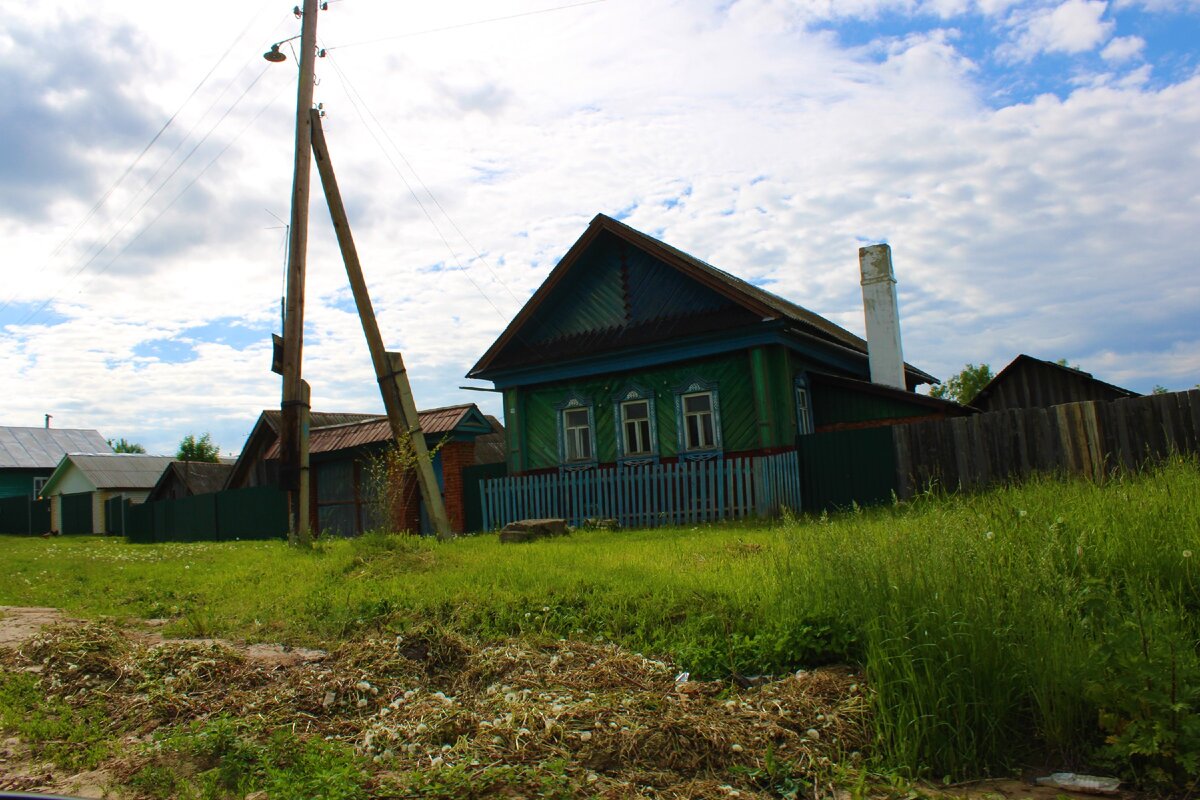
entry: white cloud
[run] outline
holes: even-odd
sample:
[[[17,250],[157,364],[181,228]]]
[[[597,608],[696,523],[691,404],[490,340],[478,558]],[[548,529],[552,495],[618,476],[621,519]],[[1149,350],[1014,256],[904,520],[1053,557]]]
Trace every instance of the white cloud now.
[[[1123,62],[1140,56],[1145,47],[1146,43],[1143,38],[1136,36],[1114,37],[1104,48],[1101,52],[1101,56],[1107,61],[1117,63]]]
[[[842,50],[829,34],[807,32],[792,3],[747,0],[720,11],[690,1],[637,6],[615,3],[332,51],[319,65],[327,135],[384,338],[404,353],[422,407],[471,400],[496,413],[494,396],[456,391],[462,377],[597,212],[628,210],[629,223],[736,274],[773,281],[770,288],[859,332],[862,327],[855,252],[864,239],[888,239],[895,249],[908,359],[939,375],[970,361],[1002,364],[1019,352],[1072,359],[1101,375],[1089,357],[1141,372],[1129,379],[1169,384],[1180,343],[1195,342],[1194,310],[1199,304],[1196,257],[1173,243],[1189,240],[1199,209],[1200,78],[1157,89],[1108,77],[1069,94],[993,110],[980,101],[979,66],[963,56],[949,31],[891,37],[873,48]],[[222,447],[236,450],[260,409],[279,405],[279,379],[268,371],[270,331],[279,329],[283,237],[269,211],[286,218],[291,187],[293,63],[269,71],[144,212],[89,267],[87,260],[150,194],[121,188],[58,257],[49,257],[143,144],[99,142],[81,160],[93,188],[56,190],[40,223],[0,212],[0,235],[7,245],[0,304],[13,295],[22,313],[0,313],[0,382],[20,388],[0,399],[0,424],[38,424],[47,411],[59,426],[92,427],[169,451],[183,434],[211,429]],[[313,187],[304,369],[318,409],[378,411],[377,391],[319,188]],[[167,118],[229,43],[249,12],[228,0],[208,14],[182,21],[158,6],[111,3],[95,12],[139,26],[153,70],[130,69],[116,82],[138,87],[138,108],[157,123]],[[538,8],[530,1],[442,10],[336,3],[320,18],[326,47]],[[180,131],[198,131],[175,155],[186,153],[265,64],[258,55],[272,42],[293,34],[295,19],[266,13],[180,117]],[[191,339],[186,363],[144,355],[150,343]],[[133,173],[146,181],[180,139],[171,132]],[[227,343],[194,328],[233,319],[247,325]],[[441,231],[433,230],[400,177],[410,182]],[[53,296],[52,311],[17,325],[32,307]],[[1080,7],[1102,28],[1103,3],[1066,3]],[[202,177],[198,171],[226,145],[231,146]],[[904,5],[862,2],[858,12]],[[347,98],[342,72],[362,95]],[[1003,3],[977,4],[1001,15]]]
[[[1014,12],[1012,22],[1017,30],[1016,39],[1003,54],[1018,59],[1027,60],[1041,53],[1080,53],[1092,50],[1108,39],[1116,23],[1102,19],[1107,9],[1105,0],[1066,0],[1055,7]]]

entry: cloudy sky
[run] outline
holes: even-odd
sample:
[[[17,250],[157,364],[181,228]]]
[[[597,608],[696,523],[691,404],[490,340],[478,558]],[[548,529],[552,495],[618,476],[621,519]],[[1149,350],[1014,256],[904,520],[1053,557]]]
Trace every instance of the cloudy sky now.
[[[864,243],[890,242],[899,279],[905,354],[909,361],[945,378],[969,361],[1001,367],[1018,353],[1068,360],[1106,380],[1141,391],[1188,388],[1200,381],[1200,53],[1200,0],[500,0],[427,3],[335,0],[319,16],[318,102],[385,339],[404,353],[421,408],[473,400],[497,414],[496,395],[461,391],[462,377],[597,213],[606,213],[862,333],[856,249]],[[260,409],[279,406],[280,380],[269,371],[271,332],[278,332],[291,182],[296,61],[270,64],[260,56],[272,43],[300,33],[290,2],[99,0],[86,4],[41,0],[9,7],[0,37],[0,241],[0,424],[87,427],[170,453],[184,434],[210,431],[226,453],[237,453]],[[378,411],[381,405],[320,190],[313,192],[304,370],[318,411]]]

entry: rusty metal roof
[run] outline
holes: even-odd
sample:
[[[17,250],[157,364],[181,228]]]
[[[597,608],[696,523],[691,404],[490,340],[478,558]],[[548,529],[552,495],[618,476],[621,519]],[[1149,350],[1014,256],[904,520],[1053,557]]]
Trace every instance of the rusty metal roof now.
[[[64,429],[33,427],[0,427],[0,468],[39,469],[55,469],[66,453],[77,452],[108,453],[112,452],[104,437],[98,431],[87,429]]]
[[[310,429],[309,454],[331,452],[389,441],[393,437],[387,417],[367,417],[367,419],[320,426],[314,424]],[[453,432],[473,410],[477,410],[473,403],[419,411],[419,422],[422,432],[428,436]],[[274,459],[279,457],[279,443],[277,439],[264,454],[264,459]]]

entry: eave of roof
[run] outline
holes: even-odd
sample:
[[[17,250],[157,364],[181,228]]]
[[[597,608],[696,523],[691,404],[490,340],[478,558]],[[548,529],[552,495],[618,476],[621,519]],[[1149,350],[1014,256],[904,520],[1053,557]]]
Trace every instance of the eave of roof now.
[[[867,351],[866,341],[819,315],[756,286],[603,214],[597,214],[583,234],[570,248],[535,293],[467,374],[469,378],[488,379],[489,367],[505,347],[512,341],[575,263],[602,232],[608,232],[641,249],[766,320],[784,318],[801,327],[803,331],[865,355]],[[906,371],[919,382],[938,383],[936,378],[906,363]]]

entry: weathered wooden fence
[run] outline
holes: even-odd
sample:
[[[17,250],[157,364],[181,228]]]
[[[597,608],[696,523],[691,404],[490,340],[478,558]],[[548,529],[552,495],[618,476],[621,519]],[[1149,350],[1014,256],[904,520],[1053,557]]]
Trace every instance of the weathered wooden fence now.
[[[589,519],[614,519],[623,527],[654,527],[779,514],[784,507],[799,510],[801,502],[800,477],[795,450],[772,455],[592,469],[582,471],[498,478],[481,482],[483,529],[492,530],[519,519],[555,517],[579,526]]]
[[[1099,480],[1116,468],[1135,469],[1173,453],[1200,454],[1200,391],[1196,390],[1100,402],[1094,401],[1060,405],[1047,408],[1000,411],[975,416],[897,426],[891,428],[895,450],[897,495],[907,498],[933,484],[950,490],[978,488],[1038,472],[1083,475]]]

